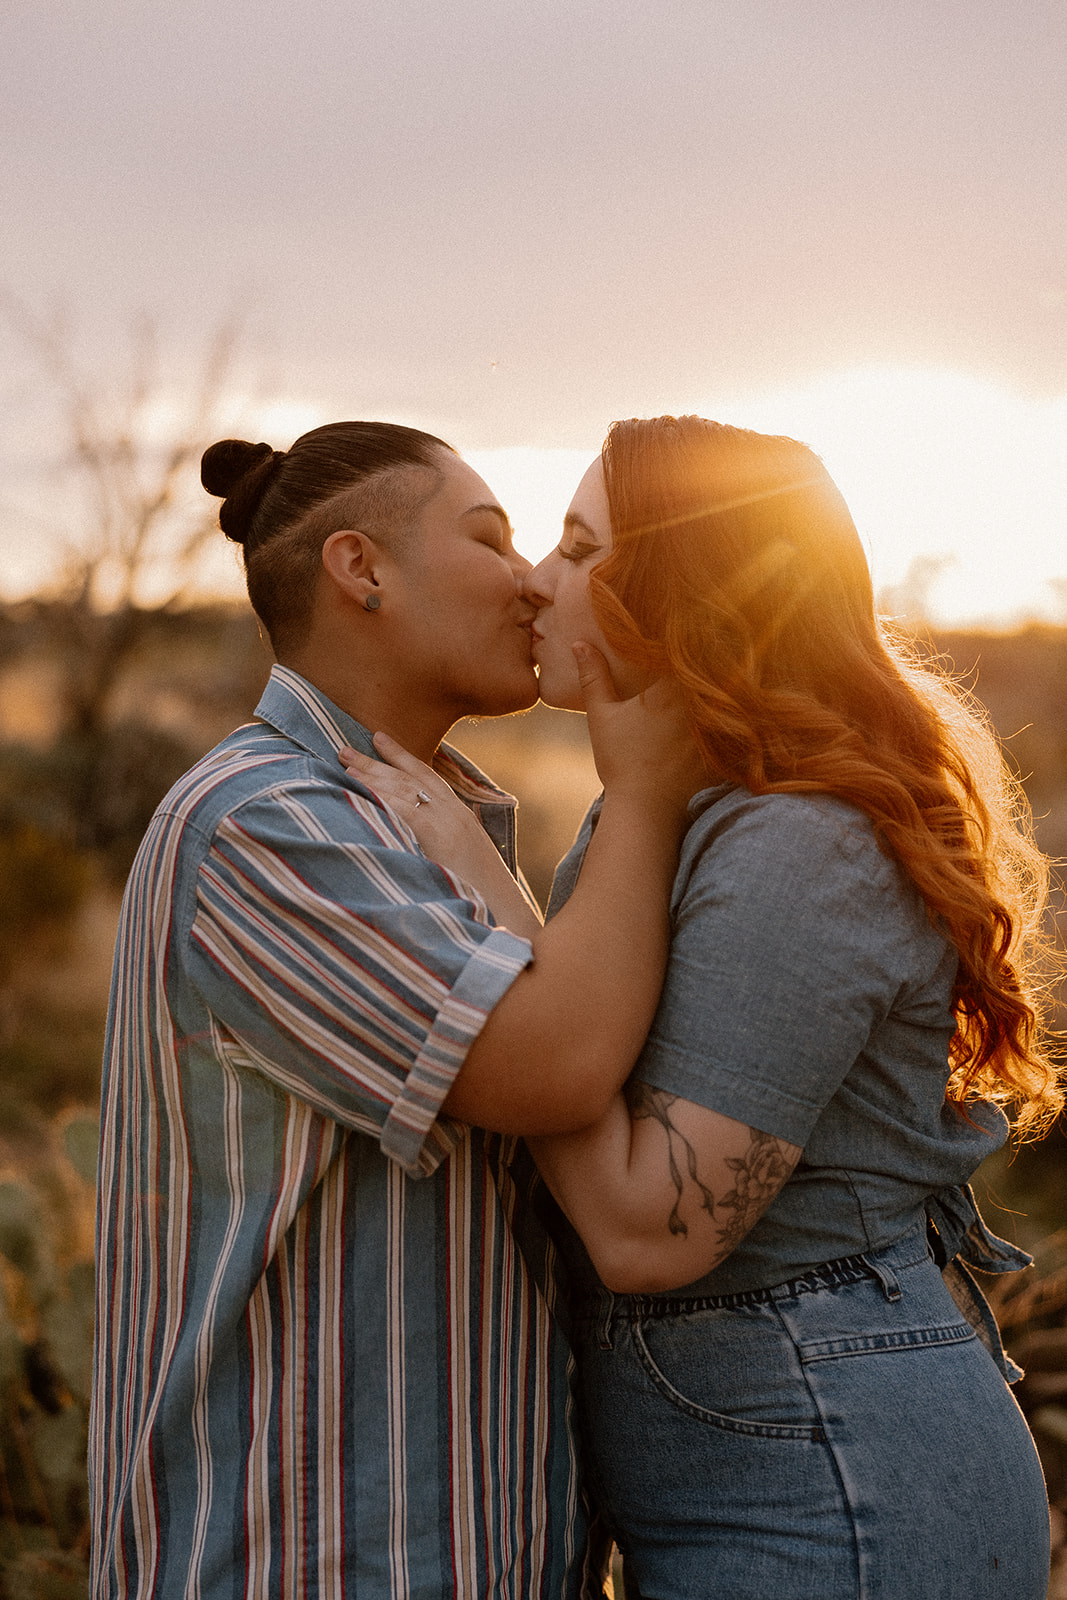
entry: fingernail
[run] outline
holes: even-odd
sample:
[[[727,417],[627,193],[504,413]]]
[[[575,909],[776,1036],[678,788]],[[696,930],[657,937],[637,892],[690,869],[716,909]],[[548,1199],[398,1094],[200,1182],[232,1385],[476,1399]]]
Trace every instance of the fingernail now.
[[[584,660],[588,658],[590,652],[588,647],[583,641],[578,641],[571,644],[572,651],[577,660]]]
[[[345,746],[340,749],[338,753],[338,759],[343,765],[358,760],[358,754],[350,747]]]

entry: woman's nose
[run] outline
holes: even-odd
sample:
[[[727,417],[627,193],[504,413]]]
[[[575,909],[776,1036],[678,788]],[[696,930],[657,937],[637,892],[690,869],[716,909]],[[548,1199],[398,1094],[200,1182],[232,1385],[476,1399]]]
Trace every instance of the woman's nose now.
[[[550,602],[554,591],[553,564],[553,552],[525,574],[522,587],[525,597],[539,607]]]

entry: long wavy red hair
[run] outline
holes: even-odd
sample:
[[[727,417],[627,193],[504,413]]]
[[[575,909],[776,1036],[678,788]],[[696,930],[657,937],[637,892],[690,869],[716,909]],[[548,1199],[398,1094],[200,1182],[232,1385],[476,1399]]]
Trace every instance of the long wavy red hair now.
[[[1042,1021],[1048,962],[1041,924],[1048,890],[1047,863],[1033,843],[1025,800],[1007,770],[984,715],[934,664],[921,662],[877,619],[868,564],[849,510],[821,461],[806,445],[689,416],[613,423],[602,451],[614,547],[592,576],[593,607],[608,641],[623,658],[679,681],[710,773],[756,792],[819,792],[836,796],[867,813],[883,848],[898,860],[959,950],[948,1096],[959,1103],[979,1096],[1015,1106],[1017,1130],[1033,1132],[1045,1127],[1064,1102]]]

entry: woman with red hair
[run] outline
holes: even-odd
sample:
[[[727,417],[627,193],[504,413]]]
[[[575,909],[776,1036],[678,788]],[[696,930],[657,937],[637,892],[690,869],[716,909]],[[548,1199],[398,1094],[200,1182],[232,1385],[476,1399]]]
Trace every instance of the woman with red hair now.
[[[599,648],[623,697],[665,676],[679,687],[708,781],[694,799],[671,904],[672,952],[657,1017],[626,1089],[591,1128],[529,1142],[566,1219],[591,1477],[625,1561],[629,1600],[957,1600],[1044,1600],[1048,1576],[1048,1508],[1035,1447],[1004,1380],[1016,1376],[970,1269],[1008,1271],[1027,1259],[984,1229],[966,1180],[1015,1127],[1031,1135],[1049,1124],[1063,1100],[1044,1042],[1040,1005],[1045,864],[1026,832],[1023,803],[980,716],[936,670],[918,664],[876,617],[868,566],[848,509],[819,459],[804,445],[690,417],[617,422],[573,499],[560,545],[527,579],[543,700],[580,710],[577,655]],[[550,915],[572,889],[598,813],[595,804],[555,881]]]

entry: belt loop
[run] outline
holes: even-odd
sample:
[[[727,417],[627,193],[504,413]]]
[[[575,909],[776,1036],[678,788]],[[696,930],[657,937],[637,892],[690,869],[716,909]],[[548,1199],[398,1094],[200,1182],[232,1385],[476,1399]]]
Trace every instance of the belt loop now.
[[[598,1345],[602,1350],[613,1350],[612,1322],[615,1305],[615,1294],[604,1287],[599,1292],[598,1314],[596,1324],[596,1333]]]
[[[884,1261],[879,1261],[876,1256],[868,1256],[864,1255],[861,1259],[878,1279],[881,1285],[886,1301],[895,1302],[901,1299],[903,1295],[897,1276],[890,1265]]]

